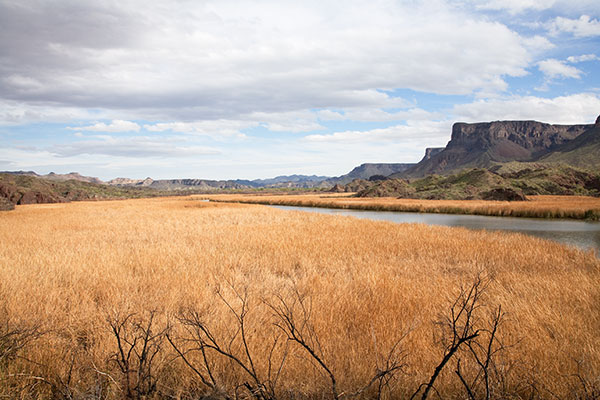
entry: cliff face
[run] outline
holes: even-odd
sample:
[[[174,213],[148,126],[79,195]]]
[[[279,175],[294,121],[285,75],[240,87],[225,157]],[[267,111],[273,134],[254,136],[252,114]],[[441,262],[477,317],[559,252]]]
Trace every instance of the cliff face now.
[[[509,142],[519,147],[519,154],[506,153],[506,157],[514,157],[531,156],[541,152],[545,152],[554,147],[562,144],[575,138],[587,130],[593,127],[593,125],[552,125],[534,121],[495,121],[497,122],[469,124],[465,123],[454,123],[452,133],[452,137],[446,148],[461,147],[483,150],[491,149],[504,143]]]
[[[428,160],[439,153],[445,149],[444,147],[438,147],[434,148],[426,148],[424,158],[420,161]]]
[[[561,163],[588,169],[600,169],[600,117],[597,118],[595,126],[574,139],[563,144],[555,148],[549,153],[542,156],[539,161],[550,163]]]
[[[417,177],[432,174],[444,174],[456,170],[469,167],[488,167],[496,163],[514,161],[530,161],[538,159],[571,142],[584,133],[594,127],[594,125],[555,125],[532,121],[497,121],[486,123],[454,123],[451,139],[446,148],[427,158],[427,156],[414,167],[405,172],[403,176]]]

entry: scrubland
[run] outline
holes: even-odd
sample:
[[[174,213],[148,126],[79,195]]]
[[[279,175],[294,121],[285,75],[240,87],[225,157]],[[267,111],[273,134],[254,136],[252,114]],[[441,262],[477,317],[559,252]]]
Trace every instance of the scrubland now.
[[[21,206],[0,216],[0,395],[10,398],[88,398],[252,398],[271,399],[374,398],[598,398],[600,391],[600,260],[592,253],[521,235],[409,224],[396,224],[273,209],[254,205],[202,202],[193,198],[152,199]]]
[[[596,220],[600,220],[600,198],[585,196],[528,196],[526,201],[455,200],[435,200],[409,199],[389,197],[365,198],[350,197],[352,193],[343,195],[337,194],[268,195],[245,195],[235,194],[207,195],[201,197],[214,201],[237,202],[241,203],[319,207],[368,210],[462,214],[540,218],[564,218]]]

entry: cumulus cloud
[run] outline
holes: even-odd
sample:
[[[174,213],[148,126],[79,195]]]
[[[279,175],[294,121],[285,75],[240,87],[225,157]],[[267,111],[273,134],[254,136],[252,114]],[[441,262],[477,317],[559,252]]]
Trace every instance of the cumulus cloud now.
[[[184,157],[214,155],[221,153],[216,149],[176,142],[167,138],[159,139],[145,136],[129,137],[125,138],[106,135],[100,135],[88,140],[78,141],[65,144],[58,144],[51,147],[48,151],[57,156],[62,157],[74,157],[86,154],[89,155],[104,155],[120,157],[140,158],[151,157]]]
[[[408,121],[407,125],[397,125],[385,128],[360,131],[358,130],[340,131],[329,134],[321,134],[309,135],[304,138],[304,141],[322,143],[343,143],[347,144],[368,143],[387,143],[391,142],[402,143],[408,143],[416,141],[422,141],[428,143],[438,143],[449,136],[451,122],[447,121]]]
[[[581,122],[582,117],[597,113],[598,97],[592,94],[547,98],[510,96],[511,87],[526,91],[537,67],[544,75],[546,84],[557,78],[583,79],[592,76],[596,57],[588,39],[573,51],[561,47],[573,45],[561,36],[551,37],[547,32],[580,38],[597,35],[597,0],[438,0],[431,2],[376,0],[287,1],[275,0],[206,0],[201,2],[176,0],[99,2],[72,0],[0,0],[0,129],[12,153],[0,153],[3,160],[44,160],[45,165],[86,165],[137,166],[144,176],[148,167],[160,174],[169,166],[176,177],[184,159],[188,176],[208,175],[210,166],[222,176],[239,176],[238,170],[290,167],[297,171],[308,164],[314,173],[329,173],[340,160],[348,167],[367,161],[414,161],[425,147],[442,145],[449,139],[452,114],[477,121],[507,118],[545,119],[551,122]],[[40,135],[32,129],[12,130],[14,125],[50,123]],[[533,14],[538,24],[524,27],[523,20]],[[452,102],[465,102],[477,97],[479,101],[447,109]],[[32,150],[17,149],[26,142],[39,148]],[[223,147],[218,149],[205,146],[216,141]],[[65,136],[64,123],[72,129]],[[48,148],[48,139],[57,144]],[[220,157],[209,157],[221,151]]]
[[[600,21],[597,19],[593,19],[587,15],[583,15],[578,19],[571,19],[563,17],[556,17],[549,25],[549,29],[552,34],[556,35],[562,32],[570,33],[577,37],[587,37],[600,36]]]
[[[505,11],[512,15],[533,12],[541,12],[551,10],[555,12],[572,13],[576,12],[585,13],[592,13],[596,12],[598,7],[597,0],[467,0],[466,4],[473,6],[478,9],[482,10]]]
[[[79,107],[60,107],[50,104],[31,104],[8,100],[2,100],[0,97],[0,125],[17,125],[30,123],[51,122],[49,123],[60,122],[67,122],[71,123],[75,120],[91,120],[104,119],[108,117],[107,111],[94,110],[93,112]]]
[[[256,122],[250,121],[232,120],[220,119],[218,120],[208,120],[189,122],[185,122],[179,121],[162,123],[148,124],[144,125],[145,129],[151,132],[163,132],[167,131],[171,132],[202,135],[209,136],[213,138],[228,137],[234,136],[240,138],[245,137],[241,130],[256,126]]]
[[[571,56],[567,58],[567,61],[571,63],[577,63],[591,61],[600,60],[600,58],[594,54],[583,54],[585,55],[575,56]]]
[[[317,122],[317,114],[309,110],[301,110],[297,111],[293,111],[276,113],[256,112],[250,114],[245,117],[248,119],[254,121],[269,130],[275,132],[290,132],[295,133],[316,131],[325,129],[326,128]]]
[[[479,17],[471,12],[438,2],[432,3],[346,0],[327,2],[313,0],[285,3],[269,0],[258,3],[248,0],[210,0],[203,2],[187,2],[183,8],[177,0],[162,0],[150,3],[131,0],[115,3],[94,3],[66,0],[49,3],[39,0],[27,2],[0,2],[0,50],[3,62],[0,66],[0,92],[4,99],[28,103],[45,102],[59,106],[131,111],[145,120],[190,121],[204,119],[234,119],[253,112],[281,112],[328,107],[383,107],[379,103],[391,100],[376,89],[409,88],[433,93],[468,94],[480,91],[502,91],[507,88],[505,76],[523,76],[532,60],[524,38],[503,24]]]
[[[555,59],[548,59],[539,62],[538,65],[539,70],[543,73],[546,79],[565,78],[573,78],[578,79],[581,77],[582,71],[572,66],[567,65],[564,61],[559,60]]]
[[[118,132],[139,132],[141,128],[137,123],[131,121],[121,120],[114,120],[109,124],[99,122],[89,126],[75,127],[68,127],[68,129],[82,131],[105,132],[115,133]]]
[[[411,108],[407,110],[395,111],[389,111],[378,108],[351,108],[353,109],[333,110],[321,110],[317,112],[319,119],[326,121],[345,121],[368,122],[389,122],[407,120],[436,120],[441,119],[442,115],[437,112],[432,112],[419,108]]]
[[[466,122],[476,122],[496,120],[536,120],[544,122],[559,124],[570,124],[593,123],[600,112],[600,95],[592,93],[584,93],[574,95],[549,98],[530,96],[514,96],[506,98],[480,100],[472,103],[457,105],[453,107],[453,112],[457,119]]]
[[[545,36],[536,35],[535,36],[524,38],[523,43],[526,47],[530,53],[535,54],[543,53],[543,52],[556,47],[553,43],[549,41]]]
[[[520,13],[527,10],[545,10],[551,8],[557,2],[554,0],[487,0],[489,1],[477,2],[475,4],[479,9],[500,10],[506,10],[513,14]]]

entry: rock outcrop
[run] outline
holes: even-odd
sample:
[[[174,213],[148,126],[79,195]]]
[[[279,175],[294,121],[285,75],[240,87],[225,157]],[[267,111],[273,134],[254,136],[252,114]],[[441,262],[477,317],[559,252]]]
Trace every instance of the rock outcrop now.
[[[595,125],[574,139],[552,149],[552,151],[540,157],[538,161],[549,163],[560,163],[590,169],[600,170],[600,115],[596,121]]]
[[[328,191],[336,193],[341,193],[346,192],[346,188],[342,185],[338,184],[336,184]]]
[[[429,160],[431,158],[439,153],[445,149],[444,147],[437,147],[435,148],[426,148],[424,157],[421,161]]]
[[[419,177],[431,174],[445,174],[465,168],[474,167],[488,167],[496,163],[515,161],[529,161],[536,160],[546,155],[577,138],[594,127],[594,125],[555,125],[532,121],[497,121],[486,123],[457,123],[453,125],[451,140],[443,150],[424,158],[421,162],[400,174],[396,174],[392,177]]]
[[[15,207],[15,205],[7,199],[3,197],[0,197],[0,211],[9,211],[14,209]]]
[[[55,203],[68,202],[68,200],[59,196],[50,193],[32,190],[23,193],[16,203],[17,205],[36,204]]]
[[[506,201],[526,201],[526,197],[522,191],[509,188],[500,187],[502,188],[495,188],[481,194],[481,199],[485,200]]]
[[[357,197],[391,197],[410,198],[414,196],[416,192],[415,188],[409,185],[408,181],[401,179],[390,179],[383,181],[378,184],[362,190],[357,193]]]

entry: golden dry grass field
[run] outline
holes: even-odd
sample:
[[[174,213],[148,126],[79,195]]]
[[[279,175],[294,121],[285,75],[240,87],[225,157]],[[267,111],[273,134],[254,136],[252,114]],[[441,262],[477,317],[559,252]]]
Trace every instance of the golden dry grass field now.
[[[448,357],[428,394],[429,398],[573,398],[598,397],[600,362],[600,260],[593,254],[520,234],[497,233],[413,224],[397,224],[326,215],[278,210],[258,205],[201,202],[196,198],[160,198],[152,199],[22,206],[0,215],[0,395],[9,398],[169,398],[198,399],[210,393],[216,398],[308,399],[333,398],[409,398],[424,384],[414,398],[422,398],[437,367]],[[456,299],[454,335],[446,323]],[[479,279],[476,299],[467,290]],[[502,316],[496,330],[493,321],[500,305]]]
[[[244,203],[340,208],[386,211],[394,211],[440,213],[522,217],[587,219],[600,220],[600,198],[581,196],[528,196],[528,201],[450,200],[437,200],[405,199],[389,197],[363,198],[349,197],[351,194],[313,194],[291,195],[247,195],[235,194],[207,195],[201,197],[217,201],[232,201]]]

